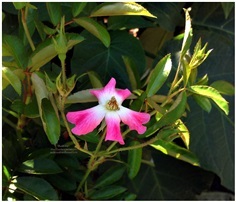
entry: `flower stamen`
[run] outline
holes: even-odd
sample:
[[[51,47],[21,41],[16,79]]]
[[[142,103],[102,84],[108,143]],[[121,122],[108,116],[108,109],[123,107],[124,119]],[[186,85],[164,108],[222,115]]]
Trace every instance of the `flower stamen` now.
[[[110,101],[107,102],[106,107],[108,110],[115,111],[120,110],[120,109],[114,96],[112,96]]]

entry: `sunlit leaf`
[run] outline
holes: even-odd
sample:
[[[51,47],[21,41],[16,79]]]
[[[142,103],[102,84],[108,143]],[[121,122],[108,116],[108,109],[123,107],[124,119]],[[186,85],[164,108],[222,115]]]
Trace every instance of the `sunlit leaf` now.
[[[120,2],[116,3],[104,3],[98,6],[91,14],[92,17],[103,16],[108,16],[125,15],[139,15],[156,18],[157,17],[153,15],[149,12],[143,7],[141,5],[134,2]]]
[[[200,85],[194,85],[189,88],[190,91],[194,93],[202,96],[207,97],[213,100],[225,113],[226,114],[230,113],[229,112],[229,108],[228,103],[220,94],[217,90],[212,87],[208,86]]]
[[[7,67],[2,67],[2,75],[3,79],[4,79],[9,83],[10,83],[16,92],[20,95],[21,95],[21,84],[20,80],[17,75],[13,74],[15,73],[13,72]]]
[[[170,54],[168,54],[158,62],[158,63],[155,67],[153,71],[150,75],[151,75],[147,86],[146,92],[148,97],[149,97],[155,94],[162,86],[166,80],[167,79],[172,67],[172,63],[171,61]]]
[[[74,19],[75,22],[84,28],[99,39],[100,40],[101,40],[103,44],[107,47],[109,47],[110,43],[110,36],[106,29],[97,22],[94,20],[90,18],[86,17],[80,17],[82,18],[78,18]]]
[[[151,144],[151,146],[158,150],[159,150],[165,154],[169,155],[176,158],[192,164],[195,165],[199,166],[199,161],[193,153],[186,149],[175,144],[171,142],[167,142],[163,140],[157,140],[155,143]]]
[[[235,90],[234,86],[230,83],[226,81],[220,80],[216,81],[211,84],[211,87],[215,88],[219,93],[232,96],[235,94]]]

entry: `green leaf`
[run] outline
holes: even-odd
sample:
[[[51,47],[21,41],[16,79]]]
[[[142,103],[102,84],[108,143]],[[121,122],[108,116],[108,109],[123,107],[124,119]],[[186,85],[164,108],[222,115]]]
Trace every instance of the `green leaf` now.
[[[56,175],[51,175],[47,176],[47,180],[54,186],[58,189],[66,192],[70,191],[74,191],[75,190],[77,186],[75,178],[71,176],[69,172],[67,173],[63,172],[65,173],[61,173]]]
[[[140,77],[139,77],[137,69],[134,62],[131,58],[124,56],[122,56],[123,60],[125,64],[126,68],[129,78],[129,80],[131,84],[132,90],[135,90],[140,87]]]
[[[89,197],[90,199],[95,200],[102,200],[107,199],[107,200],[124,192],[128,189],[127,188],[119,186],[113,185],[112,185],[108,187],[104,187],[92,193]]]
[[[87,4],[87,2],[73,2],[72,5],[72,13],[73,17],[75,17],[79,15],[83,10]]]
[[[141,165],[142,155],[142,148],[138,148],[136,149],[132,149],[128,151],[128,177],[132,180],[134,178],[135,178],[139,171]],[[131,146],[135,146],[141,144],[137,141],[132,141],[130,145]]]
[[[14,182],[15,186],[22,191],[34,197],[39,200],[59,200],[56,190],[45,180],[41,178],[33,177],[17,177]]]
[[[97,101],[97,99],[94,95],[93,96],[90,92],[91,89],[89,89],[85,90],[79,91],[67,97],[66,102],[67,103],[80,103],[95,102]]]
[[[209,170],[215,173],[220,177],[222,185],[232,191],[235,191],[235,180],[231,177],[235,175],[235,141],[231,141],[235,139],[235,114],[234,110],[235,104],[234,96],[227,96],[227,100],[229,103],[229,114],[227,117],[224,112],[213,107],[210,113],[207,113],[198,107],[195,102],[190,99],[188,103],[190,106],[191,111],[186,118],[186,123],[191,134],[191,138],[190,149],[199,157],[202,168]],[[192,8],[191,15],[193,19],[193,28],[196,27],[194,30],[194,43],[196,43],[198,39],[204,35],[204,41],[207,42],[209,47],[213,49],[210,55],[201,66],[199,70],[199,76],[208,75],[210,84],[218,80],[224,80],[232,84],[235,82],[235,55],[233,54],[235,50],[234,42],[235,34],[235,13],[233,8],[226,21],[225,18],[221,3],[219,2],[213,4],[209,2],[201,3],[192,3]],[[210,9],[212,12],[208,13]]]
[[[25,47],[24,46],[23,42],[16,36],[10,35],[3,35],[2,41],[3,55],[4,56],[12,56],[14,59],[16,63],[19,68],[26,69],[27,67],[28,59],[28,55]]]
[[[120,166],[114,166],[110,168],[105,172],[96,180],[96,184],[95,184],[94,188],[100,188],[104,187],[108,185],[111,185],[116,182],[122,177],[125,170],[125,168],[126,167],[118,165]]]
[[[27,3],[25,2],[12,2],[15,8],[15,9],[19,10],[25,7]]]
[[[209,113],[211,111],[212,107],[211,102],[210,103],[209,98],[205,97],[195,94],[193,96],[194,99],[200,107],[204,110]]]
[[[96,7],[92,13],[91,12],[91,17],[106,16],[126,15],[138,15],[150,17],[155,18],[157,17],[153,15],[143,7],[141,5],[134,2],[119,2],[117,3],[104,3]]]
[[[60,136],[60,122],[54,109],[51,103],[48,99],[43,99],[41,105],[42,111],[42,115],[41,117],[43,124],[44,129],[51,144],[56,145],[58,141]]]
[[[182,119],[179,119],[176,124],[177,125],[177,129],[180,131],[178,133],[180,137],[183,141],[185,145],[187,148],[188,149],[189,149],[190,139],[190,135],[189,131],[187,127],[183,122],[183,121],[180,120]]]
[[[235,90],[234,86],[230,83],[226,81],[220,80],[216,81],[211,84],[211,87],[215,88],[219,93],[226,95],[233,96],[235,94]]]
[[[97,72],[104,82],[108,82],[110,80],[111,76],[117,79],[117,82],[119,82],[120,88],[127,88],[131,89],[131,87],[124,62],[121,56],[126,56],[130,58],[134,63],[140,77],[145,71],[145,57],[144,52],[139,41],[125,31],[120,31],[110,32],[111,42],[110,46],[107,48],[95,37],[86,31],[81,34],[87,39],[75,47],[73,56],[71,64],[72,66],[72,74],[81,75],[89,71],[93,71]],[[77,68],[79,63],[81,68]]]
[[[141,137],[147,137],[151,135],[157,131],[160,128],[167,125],[172,124],[182,116],[186,108],[187,96],[185,91],[181,92],[172,105],[168,111],[154,124],[147,128],[146,132],[143,134],[139,136]]]
[[[145,164],[142,164],[140,171],[135,179],[130,182],[128,182],[126,186],[136,194],[137,194],[137,198],[135,200],[155,201],[160,200],[160,201],[187,200],[196,200],[196,196],[203,191],[209,190],[212,184],[214,178],[214,174],[198,167],[164,154],[157,150],[156,151],[153,147],[151,157],[154,161],[156,167],[152,167]]]
[[[63,171],[53,160],[44,158],[38,158],[36,159],[28,160],[22,163],[18,169],[18,171],[30,174],[34,174],[38,175],[45,174],[54,174],[63,172]]]
[[[192,35],[191,19],[189,13],[189,11],[192,9],[184,9],[185,13],[185,28],[184,37],[181,50],[181,56],[183,57],[186,53],[188,50],[190,46],[192,41],[192,39],[193,33]]]
[[[110,45],[110,36],[106,29],[97,22],[94,20],[90,18],[86,17],[80,17],[82,18],[78,18],[74,19],[75,22],[84,28],[99,39],[106,47],[109,47]]]
[[[212,87],[208,86],[200,85],[193,85],[195,86],[191,86],[188,90],[192,92],[193,93],[206,97],[211,99],[224,111],[226,115],[229,113],[229,108],[228,103],[220,94],[217,90]]]
[[[32,74],[31,79],[35,89],[35,93],[37,100],[39,111],[40,116],[42,121],[44,130],[50,142],[55,145],[58,142],[60,134],[60,122],[58,118],[57,114],[50,101],[49,100],[49,93],[44,82],[37,74],[33,73]]]
[[[7,67],[2,67],[2,78],[6,80],[7,82],[11,84],[15,91],[20,95],[21,95],[21,82],[17,75],[13,72]]]
[[[224,11],[225,19],[227,19],[231,12],[234,7],[235,3],[234,5],[234,2],[221,2],[221,5]]]
[[[150,97],[156,93],[162,86],[166,80],[167,79],[172,67],[172,63],[171,61],[170,54],[168,54],[158,62],[158,63],[155,67],[153,71],[150,75],[150,79],[148,83],[146,91],[147,95],[147,97]]]
[[[94,89],[95,88],[102,88],[103,86],[103,85],[99,76],[96,72],[92,71],[88,72],[88,75],[91,83]]]
[[[37,46],[35,51],[34,51],[30,57],[29,64],[27,65],[31,68],[30,71],[33,72],[37,70],[47,63],[51,61],[53,58],[57,56],[57,53],[54,47],[54,44],[51,38],[47,39]],[[67,46],[67,50],[71,49],[73,46],[79,43],[85,39],[81,36],[77,34],[71,33],[67,33],[66,36],[68,41]]]
[[[157,140],[155,143],[151,144],[151,146],[158,150],[159,150],[165,154],[169,155],[176,158],[184,161],[196,166],[199,166],[199,161],[193,153],[192,153],[188,150],[175,144],[171,142],[167,142],[163,140]]]
[[[61,3],[59,2],[46,2],[46,5],[48,13],[50,17],[51,21],[53,24],[55,26],[60,23],[62,15],[61,7]]]
[[[57,54],[55,50],[54,45],[51,38],[47,39],[40,44],[39,45],[35,50],[31,56],[29,62],[30,60],[29,67],[31,68],[31,72],[33,72],[41,67],[53,59]]]

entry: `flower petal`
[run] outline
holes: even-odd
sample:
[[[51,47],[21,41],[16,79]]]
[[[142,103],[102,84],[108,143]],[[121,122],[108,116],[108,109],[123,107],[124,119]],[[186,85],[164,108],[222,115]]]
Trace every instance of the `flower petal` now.
[[[121,106],[119,111],[117,111],[117,112],[120,117],[122,122],[129,126],[130,130],[136,130],[139,134],[143,134],[146,130],[146,127],[141,124],[143,124],[147,123],[150,119],[150,115],[147,113],[141,112],[137,112],[129,109],[122,106]]]
[[[118,141],[122,146],[124,143],[124,142],[123,138],[121,134],[120,127],[120,118],[116,112],[108,112],[105,117],[105,119],[107,126],[107,132],[106,136],[105,141],[109,140],[114,141]]]
[[[90,93],[94,95],[98,98],[99,104],[104,105],[106,105],[109,100],[114,96],[116,99],[119,105],[123,104],[121,103],[132,93],[127,89],[124,90],[120,89],[115,89],[116,81],[114,78],[111,78],[111,79],[105,87],[101,89],[97,90],[90,90]]]
[[[73,131],[71,132],[77,135],[84,135],[93,131],[101,122],[105,116],[106,111],[104,109],[102,106],[99,105],[92,108],[85,110],[73,112],[68,112],[66,116],[68,121],[76,125],[75,126],[71,131]]]

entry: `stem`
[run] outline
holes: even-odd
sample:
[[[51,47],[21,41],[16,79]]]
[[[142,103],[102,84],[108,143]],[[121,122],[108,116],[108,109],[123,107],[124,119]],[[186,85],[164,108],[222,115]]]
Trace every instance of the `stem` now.
[[[156,135],[155,137],[146,142],[145,142],[141,144],[128,147],[116,149],[117,150],[113,150],[107,154],[117,153],[115,152],[117,152],[130,150],[144,147],[155,142],[158,138]]]
[[[101,147],[102,143],[105,137],[106,131],[105,129],[102,136],[103,137],[101,137],[99,142],[93,155],[91,156],[87,166],[88,168],[85,174],[78,187],[76,191],[76,195],[78,194],[83,185],[86,181],[87,178],[91,172],[92,171],[103,161],[99,161],[102,159],[100,157],[98,161],[97,161],[98,163],[97,164],[95,163],[96,155],[99,151]],[[94,166],[95,165],[97,166]]]
[[[21,18],[24,30],[27,38],[32,50],[34,51],[35,49],[35,47],[29,32],[29,30],[26,22],[28,7],[26,7],[24,11],[24,9],[21,9],[22,18]]]
[[[75,195],[77,195],[85,182],[87,179],[87,178],[91,172],[92,170],[91,169],[87,169],[87,170],[84,176],[83,177],[83,178],[80,183],[76,191]],[[90,161],[92,160],[93,161],[94,160],[91,156],[89,163],[92,163]]]
[[[62,81],[64,90],[66,91],[66,70],[65,63],[65,59],[61,59],[62,74]]]

